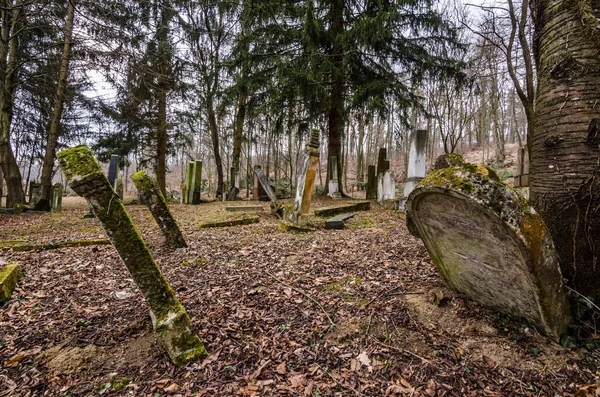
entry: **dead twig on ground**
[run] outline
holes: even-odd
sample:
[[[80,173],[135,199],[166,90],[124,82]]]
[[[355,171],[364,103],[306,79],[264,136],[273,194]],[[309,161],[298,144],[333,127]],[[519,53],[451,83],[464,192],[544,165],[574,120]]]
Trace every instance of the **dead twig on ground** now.
[[[409,355],[419,359],[424,363],[425,363],[429,364],[431,361],[409,350],[401,348],[381,342],[376,339],[372,339],[375,343],[383,347],[402,353],[406,355]]]
[[[371,305],[373,302],[384,296],[390,295],[393,292],[403,287],[403,285],[399,285],[399,286],[394,287],[387,290],[379,294],[362,307],[362,309],[364,309]],[[424,292],[416,292],[406,291],[408,292],[404,292],[393,294],[394,295],[417,295],[424,294]]]
[[[315,299],[313,298],[303,291],[281,280],[274,275],[268,271],[265,270],[265,273],[270,277],[281,284],[299,293],[311,301],[318,306],[325,315],[327,318],[331,326],[334,327],[336,326],[332,319],[321,304]]]

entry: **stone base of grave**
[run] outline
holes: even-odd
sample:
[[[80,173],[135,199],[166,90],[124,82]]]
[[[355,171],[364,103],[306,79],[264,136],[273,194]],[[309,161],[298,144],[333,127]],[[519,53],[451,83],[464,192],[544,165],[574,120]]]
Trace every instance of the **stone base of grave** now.
[[[550,234],[541,218],[525,199],[499,180],[494,172],[484,167],[471,164],[454,162],[450,167],[432,171],[409,196],[406,205],[406,218],[409,231],[423,240],[431,258],[447,286],[468,296],[484,305],[509,315],[526,319],[542,333],[558,342],[571,320],[569,304],[565,293],[557,256]]]
[[[6,302],[11,298],[12,294],[21,275],[21,270],[19,264],[9,264],[0,271],[0,304]]]
[[[297,232],[302,233],[307,232],[311,232],[315,231],[315,229],[307,225],[300,223],[296,223],[283,220],[281,220],[279,225],[279,229],[283,231],[290,232]]]
[[[245,205],[243,206],[226,206],[226,211],[231,212],[240,212],[259,211],[263,211],[264,207],[261,205]]]
[[[336,215],[344,213],[360,211],[366,211],[370,210],[370,202],[368,201],[361,202],[339,206],[327,207],[314,210],[314,215],[322,217],[327,217]]]
[[[259,216],[252,216],[254,217],[249,217],[238,219],[222,221],[203,223],[199,225],[199,228],[213,228],[224,227],[237,226],[253,224],[259,222]]]
[[[340,229],[338,230],[344,229],[345,225],[345,221],[354,217],[356,215],[354,214],[349,213],[345,214],[340,214],[326,220],[325,229]]]

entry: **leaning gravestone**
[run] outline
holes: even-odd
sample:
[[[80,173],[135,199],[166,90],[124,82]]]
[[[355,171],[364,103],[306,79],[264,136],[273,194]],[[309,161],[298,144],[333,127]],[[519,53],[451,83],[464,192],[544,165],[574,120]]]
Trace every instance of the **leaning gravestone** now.
[[[447,155],[449,167],[435,170],[428,175],[410,194],[406,203],[407,226],[412,233],[422,239],[434,264],[448,287],[458,291],[483,304],[506,314],[527,319],[542,333],[557,341],[566,330],[571,318],[558,261],[551,237],[539,214],[517,193],[498,179],[494,172],[484,167],[465,163],[459,155]]]
[[[58,153],[57,158],[72,190],[87,200],[113,245],[129,271],[149,307],[153,326],[171,359],[177,365],[183,365],[196,358],[204,358],[207,354],[202,342],[194,332],[191,320],[169,284],[161,272],[152,255],[122,203],[94,158],[92,152],[85,146],[77,146]]]
[[[300,221],[301,216],[309,212],[319,161],[319,153],[320,139],[319,130],[314,129],[311,134],[310,140],[305,150],[305,159],[302,168],[298,174],[296,195],[293,208],[293,211],[290,215],[290,220],[297,223]]]
[[[142,169],[136,173],[131,177],[140,195],[142,195],[147,206],[157,223],[165,238],[166,244],[173,249],[188,247],[181,231],[170,211],[168,207],[167,202],[155,180],[146,174]]]

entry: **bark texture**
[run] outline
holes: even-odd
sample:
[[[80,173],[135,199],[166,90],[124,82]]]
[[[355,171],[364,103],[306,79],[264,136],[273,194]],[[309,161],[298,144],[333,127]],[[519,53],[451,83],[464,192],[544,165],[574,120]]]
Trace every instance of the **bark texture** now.
[[[125,209],[120,199],[113,190],[88,147],[78,146],[58,153],[57,157],[71,187],[75,192],[88,200],[95,215],[101,223],[110,240],[122,259],[149,306],[153,325],[173,362],[177,365],[183,365],[191,360],[205,357],[207,353],[200,338],[195,334],[190,318],[161,272],[142,238]]]
[[[15,36],[19,23],[21,0],[15,3],[11,0],[2,0],[0,4],[0,47],[0,162],[7,185],[7,207],[25,204],[25,196],[22,184],[22,177],[10,143],[10,135],[13,112],[13,98],[16,85],[17,57],[18,40]]]
[[[173,249],[188,247],[185,240],[174,218],[170,212],[166,201],[157,183],[142,170],[134,174],[132,178],[137,190],[142,196],[163,234],[166,240],[166,245]]]
[[[533,3],[535,30],[534,48],[538,70],[538,87],[534,133],[531,139],[531,200],[549,228],[560,257],[562,271],[576,290],[588,296],[600,297],[600,270],[598,260],[600,249],[600,142],[597,136],[588,140],[588,133],[595,120],[600,119],[600,24],[600,6],[598,1],[584,0],[543,0]]]

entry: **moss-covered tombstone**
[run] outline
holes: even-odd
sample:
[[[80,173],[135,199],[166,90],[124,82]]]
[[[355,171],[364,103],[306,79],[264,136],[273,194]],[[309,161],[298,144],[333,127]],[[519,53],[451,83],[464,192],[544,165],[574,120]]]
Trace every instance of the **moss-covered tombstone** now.
[[[175,220],[169,210],[166,200],[162,194],[159,187],[154,179],[147,175],[144,170],[135,173],[132,178],[137,189],[157,223],[162,232],[169,247],[174,249],[187,247],[185,240]]]
[[[21,275],[21,270],[19,264],[9,264],[0,271],[0,304],[4,303],[10,299],[13,291]]]
[[[448,287],[463,293],[483,304],[504,313],[526,319],[545,335],[557,341],[566,330],[571,318],[557,256],[551,237],[541,218],[527,202],[513,190],[498,179],[494,172],[484,167],[466,163],[454,155],[444,160],[448,167],[434,170],[410,194],[406,203],[406,218],[409,231],[423,240],[431,258]]]
[[[177,365],[183,365],[193,359],[206,357],[207,353],[200,338],[196,335],[189,317],[161,272],[119,198],[115,193],[89,149],[84,146],[78,146],[56,154],[69,184],[74,191],[88,200],[95,215],[100,221],[111,242],[121,257],[149,306],[153,325],[173,362]]]

